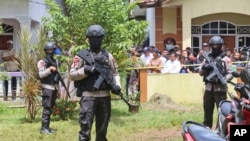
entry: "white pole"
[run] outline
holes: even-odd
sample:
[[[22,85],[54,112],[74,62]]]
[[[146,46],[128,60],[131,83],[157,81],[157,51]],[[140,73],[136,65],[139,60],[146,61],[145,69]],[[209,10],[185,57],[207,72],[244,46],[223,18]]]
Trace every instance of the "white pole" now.
[[[149,44],[150,46],[154,46],[156,45],[155,42],[155,8],[147,8],[146,13],[146,19],[149,23],[148,29],[149,39],[150,39]]]

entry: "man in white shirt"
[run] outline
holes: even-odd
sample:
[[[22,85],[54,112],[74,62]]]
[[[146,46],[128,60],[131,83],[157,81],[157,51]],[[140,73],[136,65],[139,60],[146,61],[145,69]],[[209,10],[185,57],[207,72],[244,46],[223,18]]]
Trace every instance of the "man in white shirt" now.
[[[7,49],[3,51],[3,54],[2,59],[5,64],[4,63],[4,67],[5,71],[10,72],[15,72],[19,71],[19,69],[16,62],[13,60],[17,59],[18,56],[17,56],[15,48],[13,48],[13,43],[10,39],[8,42],[7,40]],[[11,85],[12,97],[12,101],[15,101],[16,99],[17,80],[18,79],[14,76],[12,76],[11,79]],[[8,97],[8,80],[4,80],[4,93],[3,97],[4,101],[7,101]]]
[[[146,66],[147,66],[151,58],[153,58],[153,55],[152,55],[150,47],[146,47],[143,49],[143,53],[140,57],[140,58],[142,61],[145,67]]]
[[[181,66],[180,62],[177,58],[177,53],[176,55],[173,51],[169,56],[169,60],[164,64],[164,68],[162,69],[161,73],[179,73],[181,68]]]
[[[161,55],[160,59],[162,60],[163,64],[164,65],[167,61],[167,56],[168,52],[165,48],[161,53]]]

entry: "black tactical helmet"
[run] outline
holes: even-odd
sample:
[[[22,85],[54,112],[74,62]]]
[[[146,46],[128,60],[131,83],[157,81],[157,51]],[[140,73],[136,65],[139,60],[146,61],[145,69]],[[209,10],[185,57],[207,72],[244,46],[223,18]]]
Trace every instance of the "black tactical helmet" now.
[[[104,36],[105,32],[102,26],[98,25],[91,25],[87,30],[86,35],[87,37],[100,36]]]
[[[212,50],[212,55],[214,58],[221,54],[222,52],[222,47],[224,43],[223,39],[221,37],[216,35],[217,36],[212,36],[210,39],[209,44]]]
[[[55,43],[51,42],[46,42],[44,48],[44,50],[51,49],[55,49],[56,48]]]
[[[216,35],[216,36],[211,37],[210,42],[209,40],[209,44],[210,46],[216,44],[220,45],[220,46],[224,44],[224,43],[223,39],[219,36]]]

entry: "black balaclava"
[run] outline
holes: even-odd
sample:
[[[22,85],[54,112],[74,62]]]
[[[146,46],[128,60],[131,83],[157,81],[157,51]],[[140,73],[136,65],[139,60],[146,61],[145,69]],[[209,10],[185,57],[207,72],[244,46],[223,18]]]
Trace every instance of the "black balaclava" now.
[[[46,57],[48,60],[49,58],[49,62],[54,64],[51,65],[56,65],[56,60],[54,59],[54,55],[55,51],[51,52],[49,52],[46,50],[45,49]]]
[[[98,53],[101,49],[102,42],[103,38],[103,36],[97,36],[93,37],[88,37],[89,41],[90,49],[92,52]]]
[[[45,51],[47,57],[49,57],[53,58],[54,54],[54,50],[53,52],[49,52]]]
[[[222,46],[220,45],[217,47],[212,47],[212,55],[214,58],[218,56],[222,53],[222,49],[221,51]]]

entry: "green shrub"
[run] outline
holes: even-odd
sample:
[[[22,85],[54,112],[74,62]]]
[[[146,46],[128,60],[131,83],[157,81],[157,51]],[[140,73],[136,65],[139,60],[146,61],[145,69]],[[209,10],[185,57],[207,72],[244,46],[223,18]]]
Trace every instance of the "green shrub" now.
[[[57,99],[56,102],[56,106],[54,106],[53,111],[53,115],[55,116],[59,116],[59,118],[63,120],[67,120],[72,119],[76,110],[77,104],[77,102],[73,101],[66,100],[62,99]]]

